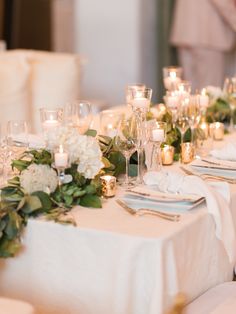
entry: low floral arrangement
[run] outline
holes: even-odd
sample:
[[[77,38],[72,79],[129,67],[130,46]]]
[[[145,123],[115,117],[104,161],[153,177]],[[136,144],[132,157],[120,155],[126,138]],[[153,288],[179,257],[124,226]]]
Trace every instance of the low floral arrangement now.
[[[214,122],[218,121],[223,123],[225,124],[229,124],[230,118],[230,106],[229,104],[230,100],[228,96],[223,92],[221,88],[212,86],[207,86],[206,91],[210,99],[210,104],[208,108],[206,113],[206,117],[208,122]],[[236,123],[236,110],[234,110],[234,123]]]
[[[59,185],[57,173],[53,166],[53,156],[50,150],[45,149],[39,150],[32,150],[25,152],[20,159],[12,161],[12,168],[17,174],[13,178],[8,181],[8,186],[1,188],[0,217],[0,257],[11,257],[15,255],[21,246],[21,238],[22,232],[30,217],[37,217],[42,215],[47,219],[66,224],[68,223],[75,224],[74,219],[69,213],[73,206],[78,205],[87,207],[102,208],[101,197],[101,191],[100,176],[106,174],[118,175],[124,171],[125,167],[125,160],[121,153],[117,151],[111,138],[104,136],[96,136],[96,132],[91,130],[85,135],[79,135],[75,129],[63,127],[57,130],[50,138],[50,145],[55,146],[63,145],[69,154],[70,158],[70,165],[66,172],[66,181],[63,185]]]

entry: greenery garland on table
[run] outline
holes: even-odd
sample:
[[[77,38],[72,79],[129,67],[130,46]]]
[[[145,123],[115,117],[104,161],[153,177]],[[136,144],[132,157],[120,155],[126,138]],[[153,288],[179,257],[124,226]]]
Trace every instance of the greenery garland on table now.
[[[53,157],[51,152],[45,149],[39,150],[33,150],[26,152],[20,159],[12,161],[12,167],[14,171],[17,171],[17,175],[8,181],[8,186],[1,188],[0,217],[0,257],[13,257],[19,250],[21,246],[21,236],[29,218],[43,215],[46,219],[65,224],[76,224],[71,215],[67,215],[74,205],[79,205],[87,207],[102,208],[101,197],[101,191],[100,176],[106,174],[111,174],[117,176],[125,170],[125,160],[122,154],[115,149],[114,140],[106,136],[98,136],[98,141],[92,138],[96,136],[96,131],[91,130],[84,136],[73,134],[67,138],[70,146],[72,144],[71,139],[74,135],[75,141],[81,141],[76,145],[82,145],[88,143],[85,147],[87,153],[91,147],[101,151],[100,157],[101,166],[98,167],[98,173],[94,176],[85,175],[78,171],[79,166],[77,162],[73,162],[70,167],[66,171],[66,177],[69,178],[68,182],[59,187],[57,175],[53,167]]]

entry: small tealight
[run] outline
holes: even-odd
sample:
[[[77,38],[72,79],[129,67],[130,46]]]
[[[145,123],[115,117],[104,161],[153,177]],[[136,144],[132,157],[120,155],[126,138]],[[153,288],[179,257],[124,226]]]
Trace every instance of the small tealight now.
[[[185,142],[187,143],[182,143],[181,146],[181,162],[184,163],[189,163],[194,160],[195,155],[195,151],[194,144],[190,142]]]
[[[173,146],[168,145],[164,145],[164,147],[162,149],[162,164],[165,165],[171,165],[173,163],[174,159],[174,150],[175,150]]]
[[[65,152],[62,145],[60,145],[59,148],[59,150],[55,152],[54,157],[55,167],[58,168],[66,168],[68,165],[68,161],[69,157],[67,152]]]
[[[109,197],[114,197],[116,192],[116,177],[109,175],[105,175],[100,177],[101,181],[102,189],[102,194],[103,196],[108,198]]]
[[[215,140],[222,140],[224,136],[224,124],[220,122],[214,122],[216,123],[211,123],[210,126],[210,134],[213,138]]]

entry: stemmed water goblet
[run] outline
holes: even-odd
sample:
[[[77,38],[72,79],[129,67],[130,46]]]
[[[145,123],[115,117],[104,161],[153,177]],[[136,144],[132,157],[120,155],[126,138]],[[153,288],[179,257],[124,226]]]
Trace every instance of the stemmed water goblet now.
[[[11,159],[19,158],[28,148],[29,147],[28,132],[28,125],[26,121],[20,120],[12,120],[7,122],[7,144],[9,152]]]
[[[226,78],[224,83],[223,90],[224,92],[227,96],[229,101],[230,111],[230,123],[229,128],[230,132],[233,132],[234,130],[234,111],[236,108],[236,77],[231,77],[233,78]]]
[[[126,161],[126,165],[125,180],[123,184],[125,187],[129,187],[131,184],[129,180],[129,163],[131,155],[136,151],[137,128],[137,125],[135,120],[134,117],[127,118],[123,117],[120,121],[117,134],[115,138],[115,144],[118,149],[124,156]]]
[[[178,111],[178,117],[176,122],[176,126],[179,130],[181,135],[181,144],[183,143],[184,135],[187,130],[189,127],[189,123],[188,118],[186,114],[186,107],[182,102]]]
[[[64,120],[66,125],[77,129],[80,134],[84,134],[89,128],[92,121],[92,119],[91,104],[87,101],[86,101],[77,100],[72,102],[65,105],[64,110]]]

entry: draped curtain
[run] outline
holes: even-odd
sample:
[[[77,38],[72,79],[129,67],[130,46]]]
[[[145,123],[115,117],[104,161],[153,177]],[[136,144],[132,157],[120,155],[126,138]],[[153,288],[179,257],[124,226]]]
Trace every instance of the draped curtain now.
[[[157,75],[158,97],[158,102],[163,101],[162,99],[165,92],[163,84],[162,67],[172,65],[177,65],[177,60],[176,49],[170,46],[169,42],[169,38],[171,26],[173,10],[174,6],[175,0],[157,0]]]

